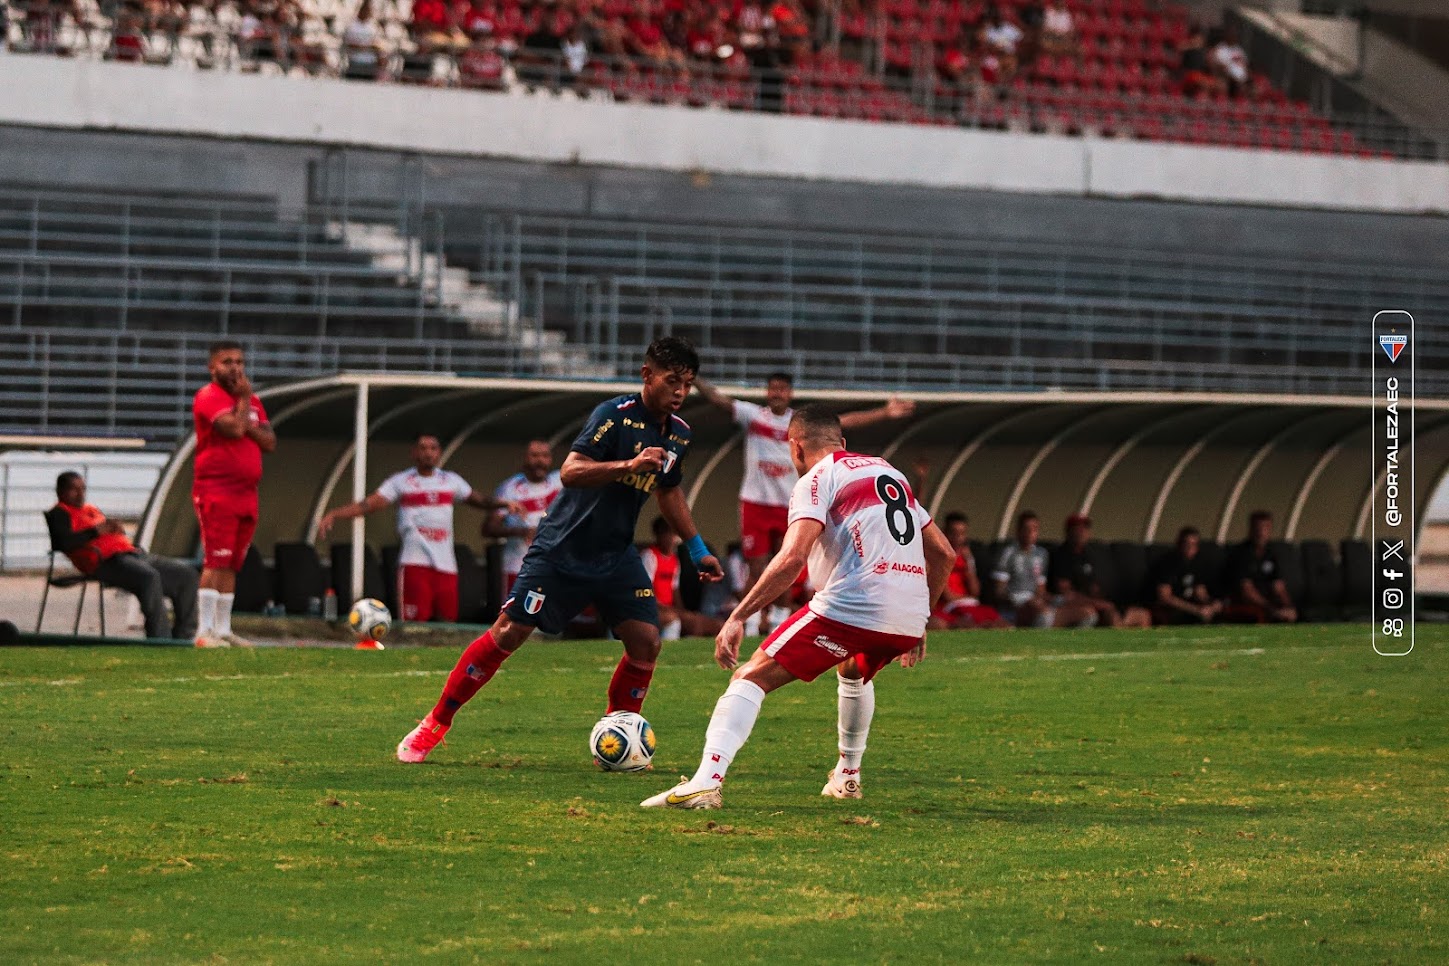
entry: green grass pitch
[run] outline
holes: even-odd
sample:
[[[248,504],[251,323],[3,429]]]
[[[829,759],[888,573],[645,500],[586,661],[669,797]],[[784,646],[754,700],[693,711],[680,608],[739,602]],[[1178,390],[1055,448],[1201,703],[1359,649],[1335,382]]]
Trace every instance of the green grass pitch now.
[[[0,652],[0,962],[156,962],[819,963],[1449,963],[1449,722],[1445,685],[1449,633],[1425,626],[1410,658],[1376,657],[1365,626],[1134,632],[933,634],[926,664],[882,672],[861,802],[823,800],[818,793],[834,757],[834,682],[794,685],[768,698],[754,735],[730,773],[723,812],[640,811],[637,802],[694,769],[709,713],[726,680],[702,640],[668,646],[646,709],[661,739],[653,774],[612,776],[594,770],[585,751],[618,645],[529,645],[461,715],[449,741],[422,767],[394,761],[393,746],[431,704],[456,654],[452,649],[357,651],[19,650]]]

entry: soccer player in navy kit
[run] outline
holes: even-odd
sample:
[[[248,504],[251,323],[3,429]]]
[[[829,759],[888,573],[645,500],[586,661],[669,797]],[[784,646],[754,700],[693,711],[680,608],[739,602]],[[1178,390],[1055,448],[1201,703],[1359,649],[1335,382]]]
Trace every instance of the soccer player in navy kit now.
[[[431,713],[398,744],[397,755],[402,762],[422,762],[451,727],[456,710],[471,699],[535,629],[558,634],[576,614],[592,603],[626,650],[609,683],[607,711],[640,711],[660,649],[657,606],[651,582],[633,545],[639,512],[652,494],[662,515],[681,536],[703,580],[722,580],[720,562],[704,547],[680,487],[682,463],[692,431],[676,413],[689,394],[698,368],[698,356],[691,344],[678,337],[656,339],[646,352],[640,391],[609,399],[595,408],[560,470],[564,488],[542,521],[501,614],[491,629],[465,649]]]

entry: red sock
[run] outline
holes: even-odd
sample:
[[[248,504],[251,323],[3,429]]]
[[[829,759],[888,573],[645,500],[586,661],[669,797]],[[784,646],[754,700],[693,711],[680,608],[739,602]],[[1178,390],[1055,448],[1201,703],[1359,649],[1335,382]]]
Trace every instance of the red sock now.
[[[444,725],[451,725],[456,711],[474,697],[511,653],[498,647],[490,631],[470,644],[464,651],[448,678],[438,702],[432,712],[433,720]]]
[[[637,662],[626,654],[619,663],[611,679],[608,691],[608,705],[606,713],[621,711],[639,712],[645,699],[655,666],[654,662]]]

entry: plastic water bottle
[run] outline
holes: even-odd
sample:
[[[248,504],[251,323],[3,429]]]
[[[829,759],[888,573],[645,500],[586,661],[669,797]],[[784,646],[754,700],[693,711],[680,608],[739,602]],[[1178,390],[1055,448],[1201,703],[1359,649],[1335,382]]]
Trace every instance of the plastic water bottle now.
[[[308,601],[307,612],[308,616],[316,618],[321,616],[321,599],[316,596],[311,596]]]
[[[327,587],[323,601],[322,612],[323,619],[329,623],[334,622],[338,619],[338,607],[337,598],[335,590]]]

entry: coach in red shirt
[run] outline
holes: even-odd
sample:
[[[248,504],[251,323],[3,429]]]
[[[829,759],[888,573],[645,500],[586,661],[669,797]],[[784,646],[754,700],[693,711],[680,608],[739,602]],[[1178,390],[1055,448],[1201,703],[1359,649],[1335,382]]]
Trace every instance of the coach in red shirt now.
[[[243,350],[237,342],[221,341],[210,347],[208,368],[213,381],[196,393],[193,406],[196,440],[192,498],[202,532],[203,566],[200,582],[198,646],[215,647],[249,643],[231,632],[231,616],[237,572],[242,566],[256,528],[258,516],[258,488],[262,473],[262,454],[275,450],[276,440],[261,401],[252,392],[245,370]]]

